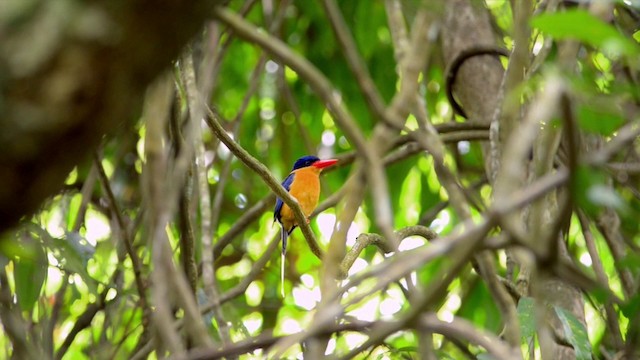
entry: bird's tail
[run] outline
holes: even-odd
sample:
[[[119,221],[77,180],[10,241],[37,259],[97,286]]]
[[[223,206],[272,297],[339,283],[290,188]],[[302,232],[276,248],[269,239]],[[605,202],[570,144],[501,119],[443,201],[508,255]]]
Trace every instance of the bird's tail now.
[[[289,234],[287,230],[286,230],[284,226],[282,226],[281,229],[281,238],[282,254],[285,255],[286,255],[286,251],[287,241]]]
[[[281,244],[282,248],[281,257],[281,295],[283,299],[285,297],[284,288],[284,278],[286,254],[286,249],[287,241],[289,233],[288,232],[283,225],[281,228]]]

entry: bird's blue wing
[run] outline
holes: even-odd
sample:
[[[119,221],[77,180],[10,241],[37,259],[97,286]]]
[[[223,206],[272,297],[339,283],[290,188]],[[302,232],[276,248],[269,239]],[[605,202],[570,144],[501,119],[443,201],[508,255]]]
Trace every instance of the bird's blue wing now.
[[[276,205],[274,211],[274,220],[278,220],[280,223],[281,217],[281,211],[284,203],[283,203],[282,199],[278,197],[276,201]],[[292,185],[295,175],[294,173],[290,173],[281,184],[285,189],[285,190],[290,191],[291,183]]]

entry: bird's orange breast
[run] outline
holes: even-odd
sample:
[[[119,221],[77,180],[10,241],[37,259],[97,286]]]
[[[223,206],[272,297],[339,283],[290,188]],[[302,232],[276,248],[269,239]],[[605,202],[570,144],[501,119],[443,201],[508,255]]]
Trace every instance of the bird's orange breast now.
[[[319,178],[320,170],[313,167],[308,167],[294,171],[294,179],[290,187],[289,192],[299,203],[304,213],[307,217],[311,214],[316,207],[318,203],[320,191],[320,185]],[[292,210],[285,204],[284,204],[281,211],[281,218],[285,228],[293,226],[296,222]]]

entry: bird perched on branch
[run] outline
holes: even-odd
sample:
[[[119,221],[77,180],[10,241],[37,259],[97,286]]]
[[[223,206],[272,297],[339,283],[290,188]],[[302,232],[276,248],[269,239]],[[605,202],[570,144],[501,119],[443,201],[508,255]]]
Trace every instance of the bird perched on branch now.
[[[318,203],[320,191],[320,185],[319,176],[322,170],[336,163],[337,159],[322,160],[314,156],[304,156],[296,161],[291,172],[281,184],[298,202],[303,212],[307,219],[316,207]],[[274,213],[274,221],[278,221],[281,226],[282,256],[282,271],[281,276],[283,281],[284,275],[284,261],[286,253],[287,240],[292,231],[298,226],[293,212],[291,208],[283,202],[281,198],[277,198]]]
[[[307,219],[317,206],[320,192],[320,185],[319,176],[322,170],[336,163],[337,159],[321,160],[314,156],[304,156],[296,161],[291,172],[281,184],[298,202]],[[293,212],[289,206],[285,204],[280,198],[277,198],[276,205],[274,211],[274,221],[278,221],[281,225],[282,254],[286,254],[287,238],[298,225]]]

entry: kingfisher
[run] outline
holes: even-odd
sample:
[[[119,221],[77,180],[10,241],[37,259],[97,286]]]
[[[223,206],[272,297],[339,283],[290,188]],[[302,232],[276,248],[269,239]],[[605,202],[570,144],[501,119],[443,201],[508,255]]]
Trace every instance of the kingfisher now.
[[[316,207],[318,203],[320,191],[320,185],[319,176],[322,170],[336,163],[337,159],[320,160],[317,156],[303,156],[296,161],[290,173],[282,183],[282,185],[298,202],[307,219]],[[274,211],[274,221],[278,221],[281,226],[282,256],[284,258],[286,251],[287,240],[292,231],[298,226],[293,212],[289,206],[285,204],[279,197],[277,199]]]

